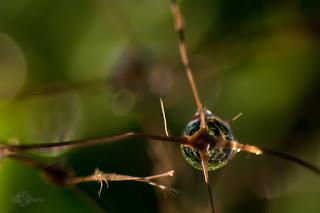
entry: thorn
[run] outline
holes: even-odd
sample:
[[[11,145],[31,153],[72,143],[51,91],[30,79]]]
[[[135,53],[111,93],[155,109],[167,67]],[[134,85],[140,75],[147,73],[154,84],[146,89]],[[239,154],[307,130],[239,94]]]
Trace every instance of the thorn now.
[[[168,172],[168,175],[172,177],[172,175],[173,177],[175,172],[176,171],[172,170]]]
[[[162,113],[164,125],[164,129],[165,129],[166,136],[169,136],[167,125],[167,123],[165,111],[164,104],[160,96],[160,102]]]
[[[208,185],[209,181],[208,168],[208,157],[209,159],[208,153],[209,145],[207,149],[208,150],[202,151],[200,152],[202,167],[205,180],[205,181]]]
[[[243,115],[243,112],[241,112],[239,113],[230,120],[229,123],[232,123],[238,119]]]

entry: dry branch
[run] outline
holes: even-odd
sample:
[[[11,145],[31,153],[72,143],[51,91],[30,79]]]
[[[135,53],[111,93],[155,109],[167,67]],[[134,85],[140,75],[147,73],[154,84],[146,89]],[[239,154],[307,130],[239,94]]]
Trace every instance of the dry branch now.
[[[152,181],[152,180],[165,177],[172,177],[174,173],[174,171],[172,170],[167,172],[152,176],[144,177],[139,177],[124,175],[122,175],[114,173],[105,173],[101,171],[97,168],[94,173],[92,175],[81,177],[74,177],[68,178],[67,182],[65,183],[68,185],[73,185],[85,182],[93,182],[98,181],[96,182],[100,183],[100,188],[98,192],[99,197],[100,197],[104,183],[108,186],[108,182],[119,181],[130,181],[143,182],[156,187],[164,191],[164,192],[168,192],[172,194],[176,194],[177,192],[175,189],[167,187],[158,183]]]
[[[71,170],[66,168],[62,168],[58,166],[53,164],[49,165],[44,164],[26,155],[17,154],[8,152],[4,157],[10,158],[22,163],[28,166],[36,169],[42,172],[46,179],[56,184],[63,186],[71,186],[86,182],[99,182],[100,186],[98,194],[100,198],[104,183],[108,186],[108,182],[130,181],[141,182],[154,186],[160,189],[165,192],[168,192],[173,195],[177,194],[177,190],[165,186],[155,182],[153,180],[165,177],[171,177],[175,174],[173,170],[163,173],[156,175],[144,177],[138,177],[113,173],[105,173],[96,168],[93,174],[86,176],[79,177],[75,176]]]

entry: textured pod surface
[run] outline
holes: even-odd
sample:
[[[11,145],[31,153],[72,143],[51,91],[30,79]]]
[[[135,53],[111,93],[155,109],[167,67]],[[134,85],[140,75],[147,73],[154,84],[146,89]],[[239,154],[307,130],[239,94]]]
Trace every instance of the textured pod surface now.
[[[229,141],[234,140],[233,132],[230,127],[217,117],[211,115],[207,117],[206,116],[206,120],[208,128],[209,134],[217,138],[225,139]],[[236,151],[229,148],[225,148],[221,149],[214,148],[209,150],[209,163],[208,168],[210,171],[215,170],[222,167],[227,164],[227,163],[232,157]],[[193,167],[197,169],[202,170],[201,160],[200,153],[194,148],[187,146],[181,145],[181,149],[184,157],[189,164]],[[196,118],[188,123],[183,132],[182,136],[190,136],[194,134],[199,130],[200,126],[200,119]]]

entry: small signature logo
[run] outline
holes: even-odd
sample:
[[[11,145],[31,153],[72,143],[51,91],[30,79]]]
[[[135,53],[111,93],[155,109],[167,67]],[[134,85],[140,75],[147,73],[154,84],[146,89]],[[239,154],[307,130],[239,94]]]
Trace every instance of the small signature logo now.
[[[33,204],[35,204],[43,202],[43,198],[34,196],[30,192],[26,191],[20,191],[13,196],[12,197],[12,201],[21,207],[27,207]]]

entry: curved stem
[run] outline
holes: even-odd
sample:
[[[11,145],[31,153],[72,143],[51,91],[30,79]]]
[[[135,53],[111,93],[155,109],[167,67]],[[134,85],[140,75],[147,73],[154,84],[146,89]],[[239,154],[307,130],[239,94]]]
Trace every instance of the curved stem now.
[[[277,151],[265,148],[250,145],[242,144],[241,144],[236,141],[232,141],[229,147],[235,150],[239,151],[243,151],[258,155],[264,154],[280,158],[291,162],[301,166],[313,172],[317,175],[320,176],[320,167],[319,167],[315,165],[290,154]]]
[[[285,153],[269,149],[263,148],[261,148],[264,154],[273,156],[278,157],[285,160],[292,162],[305,168],[313,172],[319,176],[320,176],[320,167],[317,166],[310,163],[295,156]]]

